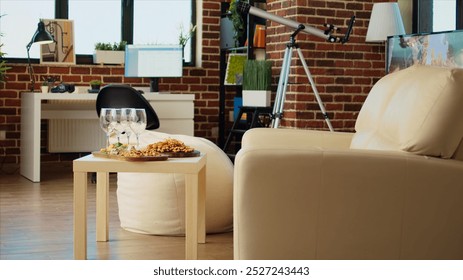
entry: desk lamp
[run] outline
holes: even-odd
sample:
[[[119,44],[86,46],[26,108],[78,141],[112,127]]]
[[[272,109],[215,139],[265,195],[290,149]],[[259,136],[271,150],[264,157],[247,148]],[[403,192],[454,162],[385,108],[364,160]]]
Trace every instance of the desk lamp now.
[[[27,44],[26,48],[27,50],[28,66],[29,70],[31,87],[30,88],[31,92],[35,91],[34,90],[35,84],[35,80],[33,70],[30,59],[30,54],[29,52],[31,47],[34,43],[43,44],[47,44],[55,42],[53,37],[50,33],[45,30],[45,26],[41,19],[38,24],[38,28],[37,29],[32,37],[31,41]]]

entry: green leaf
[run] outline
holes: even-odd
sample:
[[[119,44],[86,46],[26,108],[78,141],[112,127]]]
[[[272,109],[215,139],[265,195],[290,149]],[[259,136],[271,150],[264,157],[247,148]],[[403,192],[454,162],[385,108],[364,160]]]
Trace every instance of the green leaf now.
[[[272,68],[270,61],[262,60],[247,60],[244,67],[243,78],[243,90],[270,90],[271,86],[271,82]]]

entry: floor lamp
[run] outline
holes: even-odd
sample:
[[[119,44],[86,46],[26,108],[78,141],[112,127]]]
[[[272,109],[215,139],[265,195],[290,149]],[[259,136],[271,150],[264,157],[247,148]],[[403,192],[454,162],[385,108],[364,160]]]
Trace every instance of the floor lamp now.
[[[405,31],[398,3],[392,2],[385,3],[374,3],[368,27],[366,38],[366,42],[379,43],[386,42],[385,47],[386,60],[385,62],[386,66],[386,70],[389,69],[390,61],[392,57],[392,54],[388,54],[388,49],[392,52],[392,48],[388,48],[387,44],[388,36],[401,35],[405,34]]]
[[[34,43],[40,44],[47,44],[55,42],[53,37],[50,33],[45,30],[45,25],[40,19],[37,29],[32,37],[31,41],[27,44],[26,48],[27,50],[28,66],[30,78],[30,91],[33,92],[35,87],[35,80],[34,76],[33,69],[30,59],[30,49]]]

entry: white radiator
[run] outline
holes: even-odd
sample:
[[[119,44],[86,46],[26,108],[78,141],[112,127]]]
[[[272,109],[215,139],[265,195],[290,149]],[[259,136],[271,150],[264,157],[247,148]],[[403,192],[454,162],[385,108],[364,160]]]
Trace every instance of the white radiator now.
[[[106,146],[106,138],[104,133],[99,126],[99,122],[98,119],[92,120],[80,120],[67,119],[63,120],[49,120],[48,139],[48,152],[53,153],[82,152],[88,152],[97,151]]]
[[[48,153],[55,153],[80,152],[88,152],[97,151],[106,146],[106,138],[104,133],[99,126],[99,121],[96,113],[94,100],[49,100],[46,104],[42,104],[42,114],[41,119],[48,119]],[[194,95],[158,94],[145,94],[158,115],[161,125],[156,131],[172,134],[177,134],[194,135],[194,123],[193,119],[194,113]]]

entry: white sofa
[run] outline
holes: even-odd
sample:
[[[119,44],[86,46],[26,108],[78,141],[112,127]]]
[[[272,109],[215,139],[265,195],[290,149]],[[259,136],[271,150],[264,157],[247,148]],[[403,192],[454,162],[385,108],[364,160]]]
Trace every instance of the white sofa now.
[[[132,232],[157,235],[185,235],[185,187],[184,174],[175,174],[118,173],[117,187],[117,197],[121,227]],[[231,231],[233,226],[232,208],[233,166],[230,160],[223,151],[213,143],[204,138],[182,135],[174,135],[152,131],[147,131],[140,135],[140,146],[145,146],[152,143],[172,138],[177,139],[207,155],[206,174],[206,233],[217,233]]]
[[[383,77],[372,89],[357,119],[355,133],[263,128],[252,129],[243,136],[242,147],[235,158],[234,183],[234,259],[463,259],[463,69],[449,69],[426,66],[414,66]]]

